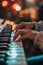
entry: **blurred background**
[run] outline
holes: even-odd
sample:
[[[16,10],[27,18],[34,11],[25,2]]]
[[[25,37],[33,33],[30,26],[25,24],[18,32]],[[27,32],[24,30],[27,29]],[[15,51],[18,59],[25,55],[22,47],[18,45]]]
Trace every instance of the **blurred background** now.
[[[26,22],[36,21],[43,20],[43,0],[0,0],[0,18],[2,18],[14,21],[17,23],[19,23],[23,21]]]

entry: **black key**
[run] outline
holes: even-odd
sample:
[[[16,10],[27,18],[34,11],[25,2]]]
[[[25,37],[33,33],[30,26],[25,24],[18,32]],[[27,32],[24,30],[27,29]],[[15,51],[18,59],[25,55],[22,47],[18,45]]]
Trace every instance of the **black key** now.
[[[12,26],[11,25],[7,25],[7,27],[6,25],[2,32],[9,32],[9,34],[12,30]]]
[[[5,54],[0,54],[0,58],[5,57]]]
[[[6,43],[0,43],[0,46],[8,46],[10,44]]]
[[[8,30],[9,28],[11,31],[12,26],[10,25],[6,25],[4,29]]]
[[[3,50],[5,51],[0,50],[0,54],[6,54],[7,51]]]
[[[0,37],[0,43],[6,42],[6,43],[10,42],[10,38],[8,37]]]
[[[7,52],[8,48],[7,46],[0,46],[0,51],[5,51],[6,50]]]
[[[0,33],[0,37],[9,37],[10,35],[10,33]]]
[[[4,30],[1,32],[5,33],[9,33],[12,32],[8,29],[9,30]]]

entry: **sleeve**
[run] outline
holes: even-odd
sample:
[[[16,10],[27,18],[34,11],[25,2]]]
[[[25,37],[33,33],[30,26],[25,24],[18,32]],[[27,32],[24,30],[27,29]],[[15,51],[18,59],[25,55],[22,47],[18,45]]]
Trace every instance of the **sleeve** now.
[[[36,22],[35,25],[35,30],[38,31],[43,31],[43,21],[38,21],[40,22]]]
[[[37,47],[38,46],[41,50],[43,53],[43,31],[39,33],[38,33],[34,40],[34,47]]]

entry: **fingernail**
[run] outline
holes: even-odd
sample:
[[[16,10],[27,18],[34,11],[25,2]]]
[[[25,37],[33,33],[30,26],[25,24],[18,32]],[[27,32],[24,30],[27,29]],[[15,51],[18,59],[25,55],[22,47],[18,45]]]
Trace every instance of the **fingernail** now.
[[[18,41],[19,37],[18,39],[17,37],[15,41]]]
[[[18,41],[20,38],[20,34],[16,39],[15,41]]]
[[[14,30],[14,34],[16,31],[17,30]]]

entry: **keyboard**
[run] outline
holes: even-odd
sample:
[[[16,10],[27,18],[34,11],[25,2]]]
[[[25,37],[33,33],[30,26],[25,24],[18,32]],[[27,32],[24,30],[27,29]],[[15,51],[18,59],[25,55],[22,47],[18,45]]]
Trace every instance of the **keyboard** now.
[[[14,32],[12,32],[12,26],[7,24],[6,25],[6,20],[3,26],[0,30],[0,65],[27,65],[27,62],[26,61],[24,52],[23,47],[21,48],[18,44],[17,46],[16,42],[13,41]]]

